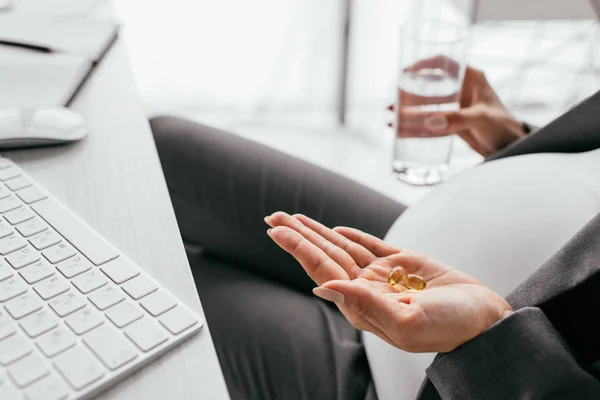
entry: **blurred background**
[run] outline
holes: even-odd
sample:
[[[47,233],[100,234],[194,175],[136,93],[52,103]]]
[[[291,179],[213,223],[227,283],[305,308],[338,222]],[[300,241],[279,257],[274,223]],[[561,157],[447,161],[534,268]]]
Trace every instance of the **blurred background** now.
[[[404,187],[395,182],[389,167],[392,133],[385,125],[392,118],[384,109],[394,98],[399,27],[411,16],[438,16],[472,22],[468,62],[484,71],[507,106],[520,118],[536,125],[543,125],[600,88],[600,69],[598,61],[599,25],[593,8],[578,7],[577,1],[542,1],[546,4],[557,3],[554,15],[523,10],[524,1],[501,2],[509,14],[477,16],[474,2],[446,0],[219,0],[120,0],[115,4],[123,26],[122,35],[128,46],[136,79],[149,115],[168,113],[181,115],[243,135],[346,175],[391,196],[409,202],[425,193],[425,189]],[[453,162],[460,167],[478,162],[479,158],[463,146],[458,146]],[[346,103],[344,125],[339,122],[342,101]]]
[[[119,0],[116,4],[123,26],[122,34],[128,45],[136,78],[149,113],[173,112],[218,120],[227,125],[248,124],[275,124],[323,127],[336,125],[341,80],[346,8],[350,5],[348,76],[348,123],[377,127],[376,115],[393,99],[399,28],[410,15],[433,16],[434,12],[447,18],[467,18],[468,7],[446,0],[430,1],[430,9],[423,0],[195,0]],[[509,107],[538,124],[544,123],[573,103],[592,92],[600,76],[592,58],[598,39],[598,27],[594,15],[589,15],[590,20],[476,21],[472,28],[469,60],[472,65],[484,70]]]
[[[534,125],[543,125],[600,88],[599,30],[596,0],[480,0],[193,0],[116,0],[114,4],[122,26],[121,37],[127,45],[134,74],[149,116],[161,114],[177,114],[242,135],[336,171],[398,199],[409,202],[424,194],[427,189],[406,187],[394,179],[390,166],[392,131],[385,125],[392,119],[385,109],[394,99],[399,28],[408,18],[433,16],[459,20],[471,25],[468,62],[484,71],[506,105],[520,118]],[[458,170],[481,161],[464,146],[458,145],[453,163]],[[101,1],[80,0],[92,8]]]

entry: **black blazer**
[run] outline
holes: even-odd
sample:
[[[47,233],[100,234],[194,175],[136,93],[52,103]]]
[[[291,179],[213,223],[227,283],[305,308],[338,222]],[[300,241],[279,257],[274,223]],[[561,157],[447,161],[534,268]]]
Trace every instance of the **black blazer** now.
[[[443,399],[600,399],[600,214],[592,220],[556,254],[506,298],[516,312],[496,324],[479,336],[449,353],[439,354],[427,371],[427,377],[418,396],[418,400]],[[490,157],[487,161],[517,155],[546,152],[582,152],[600,148],[600,91],[545,127]]]

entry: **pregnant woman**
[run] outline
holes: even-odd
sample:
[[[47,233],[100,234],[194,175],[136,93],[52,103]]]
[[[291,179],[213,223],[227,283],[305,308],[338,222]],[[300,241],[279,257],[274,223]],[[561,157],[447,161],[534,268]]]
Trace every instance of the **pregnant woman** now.
[[[536,133],[527,134],[525,126],[509,114],[479,71],[467,70],[461,111],[431,116],[426,125],[433,135],[457,131],[470,146],[490,161],[436,188],[422,201],[410,209],[349,180],[234,135],[172,117],[158,117],[151,123],[184,242],[217,352],[232,399],[419,399],[600,398],[598,329],[595,316],[600,305],[600,216],[600,178],[600,109],[600,92]],[[419,292],[388,283],[389,272],[395,267],[423,278],[427,286]],[[428,352],[417,356],[405,352]]]

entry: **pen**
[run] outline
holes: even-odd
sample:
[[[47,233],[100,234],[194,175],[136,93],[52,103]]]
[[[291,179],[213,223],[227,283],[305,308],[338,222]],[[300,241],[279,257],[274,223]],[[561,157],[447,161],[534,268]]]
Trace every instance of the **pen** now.
[[[21,48],[40,52],[49,53],[53,53],[56,52],[52,49],[48,47],[30,44],[26,43],[22,43],[4,40],[0,38],[0,44],[8,46]]]

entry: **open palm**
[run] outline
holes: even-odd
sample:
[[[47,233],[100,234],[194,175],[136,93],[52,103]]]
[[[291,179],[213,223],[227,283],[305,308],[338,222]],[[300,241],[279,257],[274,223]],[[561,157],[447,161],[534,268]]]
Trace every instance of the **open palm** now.
[[[421,254],[396,248],[375,237],[355,229],[342,227],[331,229],[303,215],[291,216],[282,212],[278,212],[264,219],[273,229],[269,230],[269,236],[282,248],[296,258],[308,274],[320,287],[315,289],[315,294],[335,302],[348,321],[358,329],[372,332],[396,347],[413,352],[448,352],[483,332],[510,310],[508,302],[470,276]],[[428,287],[422,291],[410,290],[401,284],[393,288],[387,283],[390,269],[401,266],[406,274],[416,274],[424,278]]]

